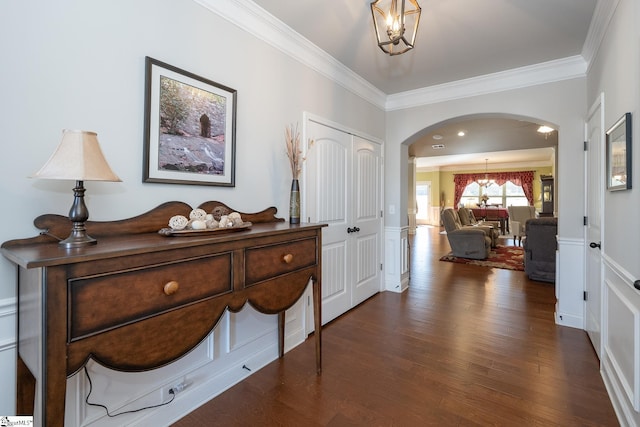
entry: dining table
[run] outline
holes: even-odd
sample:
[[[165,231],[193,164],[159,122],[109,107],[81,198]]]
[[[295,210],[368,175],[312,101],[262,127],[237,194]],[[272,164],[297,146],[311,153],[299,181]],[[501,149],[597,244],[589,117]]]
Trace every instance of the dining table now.
[[[509,232],[508,222],[509,216],[507,208],[494,206],[482,206],[480,207],[470,208],[477,219],[481,219],[485,221],[495,221],[499,222],[500,226],[500,230],[503,235]]]

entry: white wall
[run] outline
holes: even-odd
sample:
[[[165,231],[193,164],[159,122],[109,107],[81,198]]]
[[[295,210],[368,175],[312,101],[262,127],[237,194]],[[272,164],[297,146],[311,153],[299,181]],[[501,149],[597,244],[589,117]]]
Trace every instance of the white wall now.
[[[623,212],[631,206],[639,206],[640,191],[640,149],[636,149],[640,136],[639,132],[640,108],[640,83],[639,79],[640,63],[639,41],[640,35],[636,20],[640,7],[637,1],[626,0],[619,3],[606,36],[591,66],[588,77],[588,105],[594,102],[602,91],[605,95],[605,127],[610,127],[627,112],[631,112],[633,116],[633,174],[631,191],[605,192],[605,216],[603,225],[606,232],[603,251],[629,269],[636,277],[640,277],[640,264],[637,257],[640,247],[640,221],[624,221],[624,227],[617,213]]]
[[[41,167],[59,143],[62,128],[96,130],[106,158],[123,183],[86,183],[86,199],[92,220],[112,220],[138,215],[168,200],[181,200],[194,206],[206,200],[219,200],[242,211],[256,211],[276,205],[280,216],[287,217],[290,173],[283,140],[284,126],[298,122],[301,127],[303,110],[383,140],[384,134],[384,112],[309,68],[190,0],[84,1],[9,0],[3,3],[0,49],[3,59],[0,75],[3,84],[0,120],[4,163],[0,171],[0,185],[3,207],[0,241],[37,235],[31,220],[44,213],[67,214],[71,204],[73,183],[38,180],[27,178]],[[144,64],[145,55],[152,57],[237,90],[236,187],[232,188],[142,183]],[[11,263],[0,258],[0,304],[1,314],[9,313],[9,320],[0,322],[0,361],[4,388],[0,392],[0,415],[14,412],[14,394],[10,380],[15,371],[13,356],[15,337],[11,316],[15,295],[15,270]],[[275,328],[275,319],[259,317],[242,334],[249,336],[261,328],[255,324],[272,322],[266,334]]]
[[[637,147],[640,134],[640,49],[640,29],[637,24],[640,20],[640,3],[634,0],[620,0],[609,24],[604,38],[588,72],[587,85],[588,90],[587,103],[591,104],[604,92],[605,128],[611,127],[625,112],[632,112],[632,189],[627,191],[605,192],[604,201],[602,248],[604,281],[602,289],[602,334],[603,348],[601,364],[603,376],[622,425],[640,426],[640,292],[633,287],[633,281],[640,279],[640,264],[637,259],[640,252],[640,222],[634,219],[640,205],[640,151]]]

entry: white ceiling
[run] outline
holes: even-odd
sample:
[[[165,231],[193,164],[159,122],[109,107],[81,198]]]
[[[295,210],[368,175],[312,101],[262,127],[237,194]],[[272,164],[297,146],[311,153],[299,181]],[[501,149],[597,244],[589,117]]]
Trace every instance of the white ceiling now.
[[[404,54],[391,57],[383,53],[376,43],[369,0],[300,0],[294,1],[272,0],[253,0],[257,4],[385,93],[390,94],[426,87],[574,56],[582,53],[597,0],[418,0],[422,11],[414,49]]]
[[[523,119],[486,116],[480,116],[450,121],[424,135],[409,147],[409,155],[418,159],[416,163],[418,169],[449,166],[484,165],[487,158],[494,167],[498,162],[504,167],[515,167],[523,163],[532,165],[549,166],[555,161],[554,151],[558,140],[558,132],[540,133],[538,129],[542,123],[534,123]],[[460,131],[464,132],[463,136],[457,135]]]
[[[254,3],[320,48],[385,94],[392,95],[486,75],[571,58],[582,58],[597,0],[418,0],[422,10],[415,48],[404,54],[391,57],[383,53],[376,44],[369,0],[301,0],[293,1],[271,0],[253,0]],[[410,154],[419,158],[418,165],[427,167],[469,163],[473,160],[462,160],[457,154],[476,153],[471,158],[483,164],[485,158],[501,159],[501,162],[537,162],[545,156],[551,162],[550,147],[557,145],[557,131],[542,141],[535,131],[540,123],[528,123],[517,120],[476,119],[448,124],[424,137],[410,147]],[[439,152],[430,151],[433,133],[448,134],[463,126],[468,133],[464,139],[447,138],[447,149]],[[492,124],[493,130],[487,130],[487,124]]]

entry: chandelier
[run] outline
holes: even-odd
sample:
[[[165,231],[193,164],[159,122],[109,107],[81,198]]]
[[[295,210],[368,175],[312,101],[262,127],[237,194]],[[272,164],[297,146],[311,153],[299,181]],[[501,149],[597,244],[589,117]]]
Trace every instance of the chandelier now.
[[[485,175],[484,179],[481,179],[477,180],[478,184],[482,187],[486,188],[492,186],[490,185],[496,184],[494,180],[488,178],[488,159],[485,159],[486,164],[485,165]]]
[[[392,56],[401,54],[413,48],[420,18],[421,9],[416,0],[375,0],[370,4],[373,18],[378,46],[386,53]]]

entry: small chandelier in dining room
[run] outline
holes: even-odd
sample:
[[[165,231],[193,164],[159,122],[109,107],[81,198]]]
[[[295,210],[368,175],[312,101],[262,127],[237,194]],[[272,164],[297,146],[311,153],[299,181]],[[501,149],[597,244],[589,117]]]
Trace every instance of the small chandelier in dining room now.
[[[420,18],[421,9],[416,0],[376,0],[370,3],[378,45],[383,51],[391,56],[402,54],[413,48]]]
[[[494,180],[488,178],[488,159],[485,159],[485,174],[484,179],[478,179],[477,181],[480,186],[486,188],[496,183],[495,182]]]

